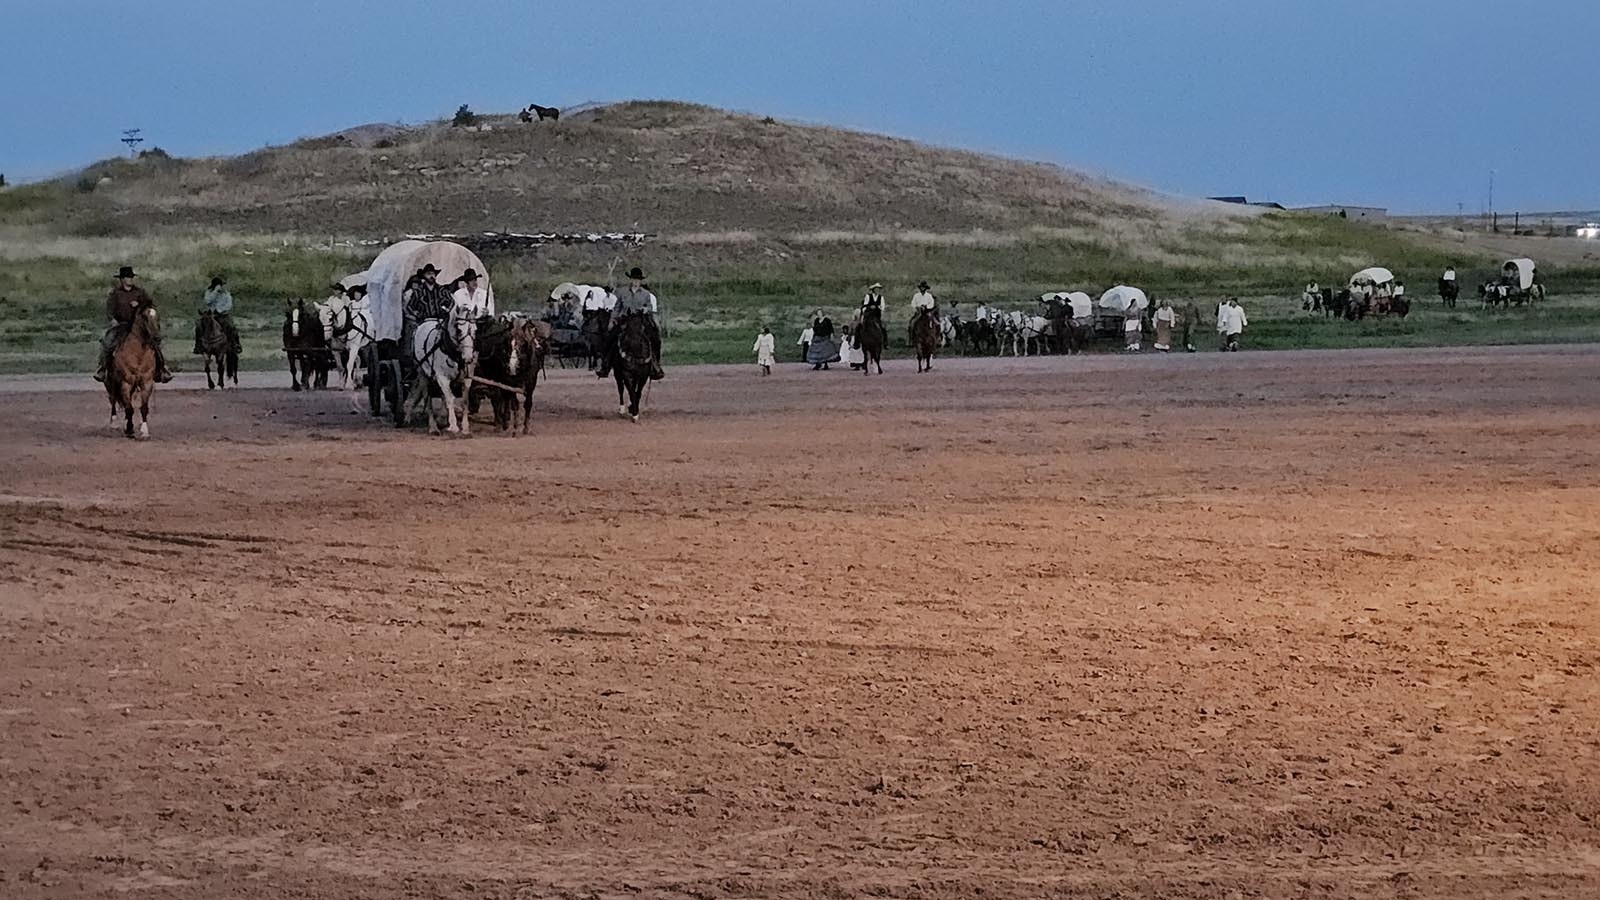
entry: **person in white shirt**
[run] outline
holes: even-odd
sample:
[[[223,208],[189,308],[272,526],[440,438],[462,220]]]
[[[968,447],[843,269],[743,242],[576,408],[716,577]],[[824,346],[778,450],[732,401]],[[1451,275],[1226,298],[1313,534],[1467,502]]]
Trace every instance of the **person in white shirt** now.
[[[993,314],[993,310],[984,302],[978,306],[974,312],[974,319],[978,322],[984,322],[989,321]]]
[[[768,326],[764,326],[761,332],[757,337],[752,350],[757,355],[757,364],[761,367],[763,376],[770,376],[772,367],[775,363],[775,339]]]
[[[482,285],[479,274],[469,266],[462,275],[462,287],[455,292],[452,299],[454,306],[465,311],[474,320],[493,314],[493,310],[487,289]]]
[[[1227,312],[1225,325],[1219,324],[1225,330],[1224,349],[1230,352],[1237,352],[1240,348],[1240,340],[1242,333],[1248,322],[1244,310],[1238,303],[1237,298],[1230,298],[1224,308]]]
[[[908,342],[915,344],[915,329],[920,316],[932,316],[936,327],[939,325],[938,302],[928,283],[924,280],[919,283],[917,292],[913,296],[911,303],[912,311],[911,319],[908,325]]]
[[[809,356],[809,347],[813,340],[814,336],[814,329],[808,324],[802,331],[796,343],[800,349],[801,362],[807,361]]]
[[[1455,307],[1459,293],[1455,268],[1452,263],[1444,272],[1439,281],[1439,294],[1446,307]]]
[[[1452,265],[1445,270],[1442,276],[1442,281],[1455,282],[1457,278],[1455,269]]]
[[[881,316],[884,311],[883,283],[876,282],[869,286],[861,304],[860,311],[864,315],[869,308],[876,308]]]
[[[1308,283],[1303,293],[1302,304],[1303,310],[1310,311],[1320,308],[1320,287],[1316,281]]]

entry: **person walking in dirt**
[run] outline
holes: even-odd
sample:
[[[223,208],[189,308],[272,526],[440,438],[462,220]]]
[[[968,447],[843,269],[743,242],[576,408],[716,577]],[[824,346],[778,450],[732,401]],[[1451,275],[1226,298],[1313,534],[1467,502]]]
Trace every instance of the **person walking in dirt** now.
[[[114,286],[106,300],[106,312],[109,323],[101,339],[99,363],[94,377],[96,381],[104,382],[111,356],[117,344],[130,329],[138,312],[146,308],[155,308],[155,303],[148,293],[136,283],[137,275],[131,266],[121,266]],[[171,382],[172,374],[166,363],[158,336],[153,347],[156,364],[156,380],[161,383]]]
[[[1181,312],[1182,342],[1186,352],[1192,353],[1197,351],[1193,340],[1195,331],[1203,324],[1199,308],[1191,298],[1186,304]]]
[[[1240,350],[1240,343],[1243,331],[1248,324],[1244,309],[1239,304],[1237,298],[1230,298],[1220,310],[1225,314],[1219,317],[1218,329],[1223,335],[1223,350],[1230,352],[1236,352]]]
[[[753,351],[757,357],[757,363],[761,368],[763,376],[770,376],[772,367],[775,363],[775,338],[768,326],[764,326],[754,342]]]

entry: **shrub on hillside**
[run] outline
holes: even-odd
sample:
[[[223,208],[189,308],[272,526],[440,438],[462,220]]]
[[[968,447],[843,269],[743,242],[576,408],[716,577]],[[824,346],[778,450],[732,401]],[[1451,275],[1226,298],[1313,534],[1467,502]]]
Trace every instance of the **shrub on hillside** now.
[[[457,110],[452,120],[452,127],[470,127],[475,126],[478,122],[478,115],[471,110],[467,104],[462,104]]]
[[[99,177],[92,173],[86,173],[78,178],[75,184],[77,191],[81,193],[91,193],[95,191],[99,182]]]
[[[157,146],[138,152],[139,159],[144,160],[148,159],[157,160],[171,160],[171,155],[162,148]]]

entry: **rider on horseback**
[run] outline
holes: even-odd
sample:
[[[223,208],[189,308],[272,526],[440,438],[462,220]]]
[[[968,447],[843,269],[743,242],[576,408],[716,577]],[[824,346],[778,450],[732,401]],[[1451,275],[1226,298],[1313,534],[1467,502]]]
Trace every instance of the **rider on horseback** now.
[[[932,317],[936,332],[939,326],[939,310],[937,297],[931,292],[929,284],[924,280],[919,283],[918,288],[912,299],[912,317],[908,329],[909,339],[914,342],[915,330],[919,321],[924,317]]]
[[[866,319],[869,310],[875,310],[877,317],[881,320],[884,305],[883,284],[876,282],[869,286],[861,304],[858,322]]]
[[[132,267],[122,265],[117,276],[117,285],[109,294],[106,303],[106,312],[110,323],[102,337],[98,368],[94,377],[96,381],[104,382],[111,356],[120,340],[128,334],[138,312],[145,308],[154,308],[154,301],[143,289],[134,283],[137,276]],[[156,362],[156,380],[161,383],[171,382],[172,374],[167,367],[158,336],[153,346]]]
[[[237,355],[242,351],[240,337],[231,317],[234,301],[226,286],[226,280],[221,276],[215,276],[205,292],[203,302],[203,312],[212,316],[229,339],[231,352]],[[201,322],[196,321],[194,355],[205,355],[201,342]]]
[[[627,274],[630,283],[617,291],[612,323],[605,337],[600,366],[596,373],[598,377],[604,378],[609,376],[617,339],[625,319],[635,316],[641,316],[651,345],[651,380],[659,380],[665,377],[661,364],[661,336],[657,319],[658,313],[658,299],[644,284],[644,274],[639,267],[634,267]]]

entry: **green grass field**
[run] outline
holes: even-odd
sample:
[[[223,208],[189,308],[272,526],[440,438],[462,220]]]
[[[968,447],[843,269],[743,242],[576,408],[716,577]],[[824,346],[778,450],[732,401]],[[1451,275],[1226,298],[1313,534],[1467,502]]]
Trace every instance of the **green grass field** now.
[[[1435,275],[1451,258],[1400,233],[1321,218],[1270,216],[1221,227],[1163,225],[1159,243],[1144,243],[1138,235],[1076,236],[1054,233],[757,237],[747,241],[655,241],[626,254],[626,263],[644,265],[665,307],[669,363],[749,363],[751,342],[763,323],[775,329],[781,355],[794,356],[794,339],[815,308],[846,319],[869,282],[888,284],[893,352],[904,353],[902,324],[914,283],[927,277],[945,302],[956,301],[968,312],[979,303],[1032,311],[1032,300],[1045,290],[1080,289],[1096,294],[1115,283],[1138,284],[1160,299],[1193,300],[1206,311],[1224,294],[1240,295],[1252,320],[1247,342],[1255,349],[1457,345],[1600,341],[1600,270],[1557,269],[1544,273],[1552,297],[1537,308],[1485,313],[1469,295],[1456,311],[1443,311],[1432,294]],[[110,275],[124,262],[137,266],[162,309],[175,363],[186,368],[195,307],[211,273],[226,273],[236,298],[248,369],[284,366],[279,340],[284,299],[302,296],[321,299],[330,280],[365,267],[380,248],[346,246],[296,235],[243,235],[209,230],[162,229],[146,236],[95,237],[69,234],[46,223],[0,223],[0,373],[86,371],[93,362]],[[596,282],[621,255],[606,247],[556,246],[520,256],[485,256],[502,309],[539,309],[551,286],[563,281]],[[1310,278],[1335,286],[1359,267],[1385,263],[1408,281],[1416,310],[1408,320],[1334,321],[1300,311],[1298,289]],[[1499,261],[1455,256],[1465,286],[1492,275]]]

